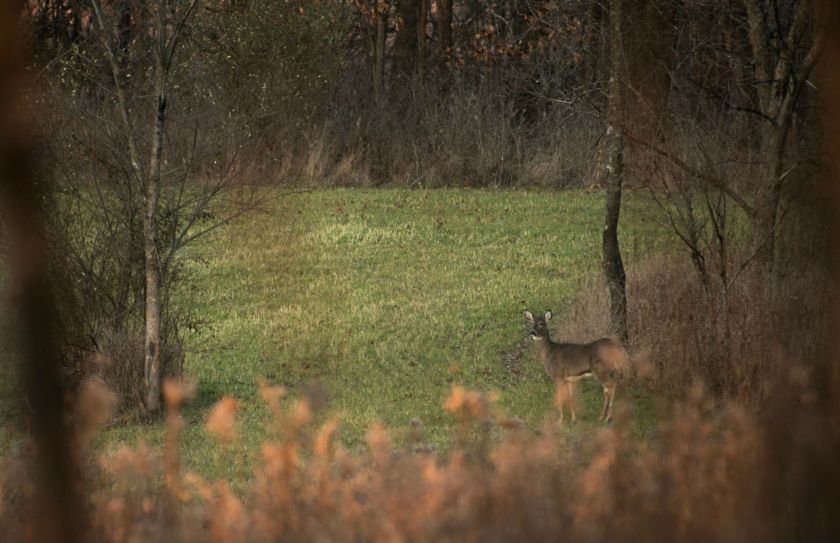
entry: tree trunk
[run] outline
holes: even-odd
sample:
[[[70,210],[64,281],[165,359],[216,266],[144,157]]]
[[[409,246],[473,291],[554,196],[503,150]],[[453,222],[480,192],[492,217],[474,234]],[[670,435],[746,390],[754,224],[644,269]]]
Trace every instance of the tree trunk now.
[[[136,213],[140,208],[133,197],[133,192],[129,189],[123,197],[126,202],[124,210],[127,221],[127,235],[121,257],[122,261],[120,269],[119,289],[116,296],[113,309],[116,316],[113,325],[116,331],[123,331],[129,316],[129,307],[142,299],[143,288],[138,276],[140,268],[140,249],[143,237],[142,228],[142,214]],[[134,301],[130,298],[134,294]]]
[[[589,53],[589,61],[581,64],[582,76],[582,80],[594,87],[600,80],[605,70],[604,65],[606,54],[605,45],[607,40],[604,27],[606,19],[606,7],[599,2],[592,2],[588,10],[589,23],[585,28],[587,29],[584,35],[584,47]]]
[[[429,0],[418,0],[417,40],[418,47],[417,52],[417,59],[416,63],[418,76],[422,79],[425,76],[427,51],[427,26],[429,6]]]
[[[161,348],[161,329],[160,268],[157,247],[157,233],[156,214],[160,192],[161,170],[161,161],[166,115],[166,75],[162,57],[163,53],[163,22],[158,27],[158,43],[155,53],[155,95],[157,105],[153,122],[151,152],[149,164],[149,174],[146,184],[144,223],[145,284],[146,288],[145,299],[146,310],[145,321],[145,363],[146,409],[150,412],[156,412],[160,406],[161,383],[160,372]]]
[[[676,9],[669,0],[642,0],[626,4],[623,16],[623,27],[634,30],[621,36],[621,50],[626,69],[623,79],[624,87],[632,90],[623,94],[623,126],[632,127],[636,135],[658,143],[663,142],[665,118],[670,90],[672,85],[671,75],[675,67],[678,33],[675,13]],[[638,161],[644,157],[644,153],[632,153],[632,145],[628,154],[626,167],[632,172]]]
[[[607,189],[605,223],[602,237],[603,263],[604,272],[610,295],[610,313],[612,329],[626,344],[628,337],[626,311],[626,294],[625,290],[626,276],[618,240],[618,227],[621,205],[623,177],[623,136],[617,127],[622,111],[621,80],[621,0],[611,0],[609,17],[610,27],[610,47],[609,116],[607,130],[608,160],[606,170],[606,183]]]
[[[452,0],[438,0],[437,6],[438,8],[438,34],[442,65],[446,65],[451,60],[452,50]]]
[[[524,37],[527,32],[529,27],[528,16],[528,11],[531,5],[523,0],[509,0],[509,8],[510,18],[508,19],[509,27],[508,44],[513,47],[517,46],[520,40]]]
[[[380,10],[377,5],[376,12],[376,23],[375,52],[375,59],[373,79],[374,87],[374,92],[377,103],[381,103],[384,95],[384,75],[385,53],[386,28],[387,24],[387,10]]]
[[[119,7],[119,16],[117,32],[117,36],[116,53],[118,61],[123,64],[123,68],[125,68],[124,64],[127,60],[129,55],[129,47],[133,38],[132,17],[132,2],[124,1]]]
[[[161,322],[160,277],[158,261],[156,222],[156,208],[159,195],[159,164],[157,179],[149,178],[146,195],[146,206],[144,216],[144,249],[145,271],[145,304],[146,308],[145,321],[145,362],[146,408],[149,412],[156,412],[160,406],[160,338]],[[159,104],[161,126],[165,103]]]
[[[768,18],[768,7],[757,0],[743,0],[747,18],[747,26],[752,54],[755,83],[755,102],[765,122],[762,137],[760,162],[767,164],[763,181],[765,185],[759,188],[752,217],[752,245],[755,261],[760,270],[771,271],[773,267],[778,214],[785,174],[785,150],[792,121],[794,107],[803,86],[819,57],[823,40],[820,30],[811,38],[808,29],[808,15],[810,3],[800,1],[791,14],[791,20],[784,37],[779,39],[781,31],[778,19],[773,26]],[[811,39],[811,44],[806,54],[800,58],[795,49],[801,48],[806,39]]]
[[[140,158],[132,124],[135,115],[130,114],[124,90],[121,84],[121,70],[110,39],[111,25],[107,24],[100,0],[90,0],[96,21],[101,32],[107,59],[111,67],[119,114],[125,129],[131,169],[138,186],[138,194],[144,194],[141,206],[145,294],[145,323],[144,364],[145,406],[148,412],[155,412],[160,408],[161,384],[161,263],[158,251],[157,210],[161,186],[161,167],[167,108],[166,91],[167,81],[180,34],[187,19],[199,1],[193,0],[185,7],[179,21],[174,21],[175,10],[165,0],[160,0],[153,15],[157,18],[152,53],[154,61],[153,71],[154,83],[153,93],[155,106],[151,125],[151,142],[148,169],[144,170]]]
[[[754,214],[752,219],[753,227],[753,248],[755,262],[760,269],[766,271],[772,271],[775,258],[775,241],[777,233],[778,212],[784,178],[785,159],[784,155],[791,123],[791,115],[786,111],[781,111],[776,122],[765,131],[764,139],[767,143],[762,154],[771,160],[766,169],[767,185],[757,195]]]
[[[398,29],[393,46],[393,56],[394,74],[398,77],[410,78],[415,69],[418,46],[418,4],[420,0],[397,0],[396,7]]]

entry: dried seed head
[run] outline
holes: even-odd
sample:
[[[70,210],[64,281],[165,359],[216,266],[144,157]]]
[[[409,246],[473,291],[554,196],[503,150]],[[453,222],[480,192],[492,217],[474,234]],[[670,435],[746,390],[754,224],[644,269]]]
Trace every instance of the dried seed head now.
[[[222,441],[232,441],[237,438],[237,434],[235,424],[235,419],[237,404],[237,400],[229,396],[225,396],[215,404],[211,410],[207,420],[206,427],[209,432]]]

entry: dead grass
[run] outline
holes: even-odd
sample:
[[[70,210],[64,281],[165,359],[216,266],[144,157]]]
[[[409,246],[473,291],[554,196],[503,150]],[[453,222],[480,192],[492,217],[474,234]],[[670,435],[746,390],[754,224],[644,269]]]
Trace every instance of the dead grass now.
[[[304,398],[281,409],[282,390],[264,385],[261,395],[277,418],[276,432],[261,446],[261,460],[246,477],[250,482],[245,493],[234,492],[226,481],[211,481],[181,470],[175,457],[158,458],[142,443],[99,456],[90,470],[87,541],[505,541],[652,541],[831,540],[840,533],[836,508],[840,474],[833,459],[839,443],[831,415],[816,408],[809,386],[797,376],[801,367],[793,365],[787,375],[766,384],[777,389],[776,404],[758,415],[731,404],[720,411],[700,384],[693,386],[659,427],[659,440],[643,445],[627,436],[626,415],[619,414],[617,426],[599,431],[593,454],[584,458],[567,449],[552,423],[535,435],[501,413],[490,396],[455,387],[445,403],[446,410],[459,420],[460,444],[444,457],[428,453],[421,447],[395,447],[387,429],[376,423],[367,433],[367,452],[350,453],[335,439],[341,422],[331,418],[317,428],[312,427],[312,408]],[[29,478],[11,457],[4,462],[0,522],[7,541],[26,540],[32,523],[41,521],[32,506]],[[238,440],[236,404],[227,398],[218,403],[207,420],[207,427],[237,455]],[[167,384],[167,442],[179,439],[179,405],[193,390],[173,382]],[[83,387],[82,406],[107,406],[111,394],[98,384]],[[102,418],[94,409],[79,409],[80,423],[94,430]],[[490,431],[502,432],[504,437],[491,446],[482,438]]]
[[[294,183],[310,186],[366,186],[391,185],[418,187],[506,187],[511,186],[578,187],[584,184],[602,127],[597,117],[567,106],[552,109],[538,126],[524,122],[513,97],[499,91],[498,83],[460,82],[445,93],[421,85],[402,96],[395,96],[385,108],[368,103],[348,104],[305,127],[296,125],[278,126],[270,151],[249,158],[265,170],[267,178],[283,184]]]
[[[660,254],[634,264],[628,278],[628,325],[630,332],[632,368],[630,379],[653,388],[658,396],[684,397],[695,382],[700,382],[717,396],[735,399],[745,405],[760,405],[770,400],[767,380],[772,376],[786,375],[795,361],[811,361],[823,358],[829,311],[833,298],[830,278],[824,267],[813,261],[811,266],[781,264],[785,269],[771,279],[748,269],[723,289],[720,284],[711,284],[707,292],[686,258],[683,262],[672,254]],[[563,323],[562,336],[566,341],[591,341],[595,336],[609,334],[608,293],[599,278],[584,282]]]

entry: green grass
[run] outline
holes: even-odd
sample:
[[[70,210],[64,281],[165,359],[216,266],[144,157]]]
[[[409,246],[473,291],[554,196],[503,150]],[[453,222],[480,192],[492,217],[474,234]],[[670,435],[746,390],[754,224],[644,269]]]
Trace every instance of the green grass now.
[[[553,409],[551,384],[529,348],[521,358],[522,375],[514,375],[504,366],[502,354],[516,347],[524,338],[523,301],[535,311],[551,307],[561,318],[583,276],[599,273],[603,194],[477,190],[340,189],[291,194],[277,191],[262,211],[252,213],[190,249],[189,276],[196,286],[177,301],[190,307],[209,325],[186,336],[186,371],[199,379],[198,396],[185,411],[184,463],[205,475],[232,475],[233,468],[202,428],[209,406],[224,393],[241,399],[240,421],[246,465],[266,435],[267,410],[257,395],[256,382],[261,379],[286,386],[293,396],[311,381],[318,381],[328,393],[327,413],[341,416],[341,440],[350,448],[361,446],[367,427],[380,420],[400,434],[412,418],[421,419],[430,442],[445,448],[456,422],[441,407],[453,384],[499,393],[499,406],[510,415],[522,416],[529,428],[538,428]],[[621,239],[631,263],[654,236],[653,226],[631,211],[624,214]],[[594,382],[583,381],[579,387],[582,406],[574,433],[592,433],[600,406],[600,391]],[[104,438],[106,443],[132,442],[141,437],[154,446],[162,441],[161,424],[133,424],[110,428]],[[648,399],[629,391],[624,395],[635,403],[642,428],[650,425]]]

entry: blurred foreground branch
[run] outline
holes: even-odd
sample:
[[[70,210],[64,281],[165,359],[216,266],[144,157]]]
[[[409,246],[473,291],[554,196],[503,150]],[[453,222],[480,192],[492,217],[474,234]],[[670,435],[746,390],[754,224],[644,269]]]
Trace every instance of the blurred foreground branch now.
[[[37,187],[33,180],[32,148],[34,140],[28,111],[24,99],[27,82],[17,31],[20,3],[13,0],[4,0],[0,6],[0,182],[3,227],[9,244],[9,299],[22,366],[21,374],[34,442],[37,480],[32,511],[48,521],[32,522],[31,539],[37,541],[78,541],[82,522],[82,513],[73,455],[69,453],[71,436],[63,416],[63,394],[60,375],[60,362],[53,311],[54,305],[49,286],[46,255]],[[15,358],[7,356],[7,364]]]

